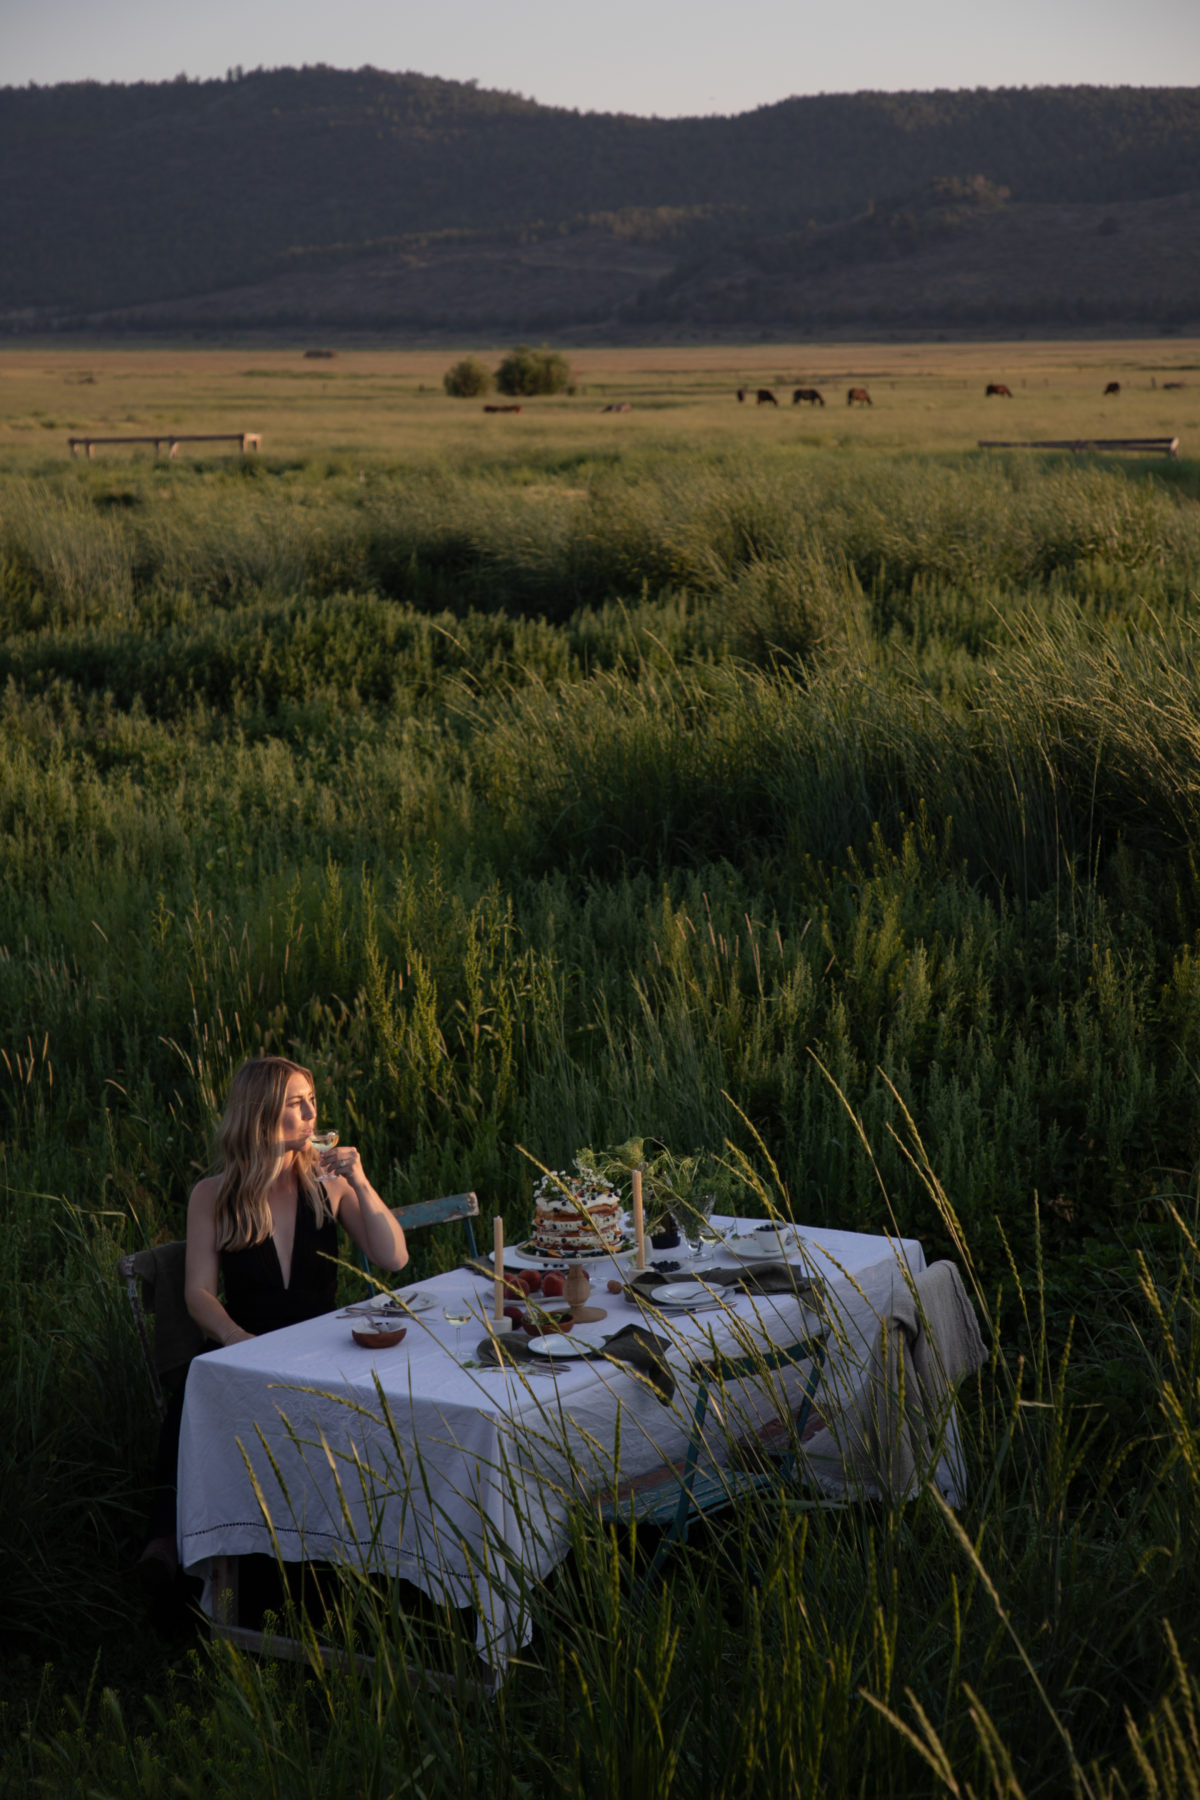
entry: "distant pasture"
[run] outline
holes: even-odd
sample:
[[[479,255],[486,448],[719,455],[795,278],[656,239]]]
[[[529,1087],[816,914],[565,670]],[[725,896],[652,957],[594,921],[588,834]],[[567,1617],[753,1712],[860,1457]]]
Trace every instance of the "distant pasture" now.
[[[526,400],[520,419],[485,416],[478,402],[449,398],[441,388],[444,370],[465,353],[496,363],[509,346],[453,343],[438,349],[350,348],[314,363],[303,346],[209,348],[78,344],[0,349],[0,448],[66,456],[69,434],[142,435],[169,431],[261,431],[266,455],[456,453],[468,448],[508,459],[526,446],[676,443],[694,432],[717,444],[772,434],[782,444],[835,446],[863,442],[878,450],[962,451],[995,431],[995,411],[987,405],[987,386],[1001,383],[1013,393],[1006,424],[1013,437],[1178,435],[1186,455],[1200,442],[1200,339],[1159,339],[947,344],[820,343],[563,349],[574,367],[574,393]],[[738,406],[737,390],[817,388],[838,393],[861,385],[871,392],[871,409]],[[150,456],[150,450],[108,449],[104,457]],[[617,415],[603,410],[626,400],[632,410]],[[1119,382],[1120,395],[1104,394],[1110,382]]]

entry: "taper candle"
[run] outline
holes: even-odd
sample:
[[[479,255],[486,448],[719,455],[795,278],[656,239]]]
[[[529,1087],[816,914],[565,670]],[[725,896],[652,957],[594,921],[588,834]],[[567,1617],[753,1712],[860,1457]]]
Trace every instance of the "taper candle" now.
[[[633,1221],[637,1251],[637,1267],[643,1271],[646,1267],[646,1255],[642,1183],[642,1174],[640,1169],[635,1169],[632,1174]]]

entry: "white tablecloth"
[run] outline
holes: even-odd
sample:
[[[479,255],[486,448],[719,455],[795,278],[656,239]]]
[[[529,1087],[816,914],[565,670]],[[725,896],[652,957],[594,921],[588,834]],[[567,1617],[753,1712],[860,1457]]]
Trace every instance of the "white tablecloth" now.
[[[479,1651],[499,1670],[530,1633],[522,1593],[567,1553],[567,1512],[583,1491],[608,1487],[683,1454],[695,1390],[686,1375],[690,1350],[738,1350],[755,1341],[793,1342],[814,1322],[795,1298],[733,1295],[719,1311],[663,1319],[604,1289],[613,1267],[593,1269],[593,1303],[607,1308],[607,1318],[575,1333],[599,1338],[641,1322],[672,1339],[668,1359],[680,1378],[675,1399],[668,1407],[649,1383],[622,1364],[583,1362],[558,1373],[463,1367],[454,1355],[456,1327],[441,1316],[444,1302],[465,1293],[490,1312],[491,1285],[458,1271],[418,1284],[437,1301],[433,1309],[411,1320],[401,1346],[372,1352],[353,1343],[350,1320],[333,1314],[201,1356],[192,1364],[187,1384],[178,1473],[179,1557],[188,1571],[208,1576],[214,1556],[277,1552],[285,1561],[346,1559],[410,1581],[434,1598],[477,1611]],[[848,1328],[833,1332],[825,1381],[831,1393],[851,1385],[877,1309],[873,1296],[926,1262],[919,1242],[802,1227],[812,1265]],[[475,1323],[461,1327],[464,1360],[483,1333]],[[771,1412],[776,1400],[764,1392],[759,1411]]]

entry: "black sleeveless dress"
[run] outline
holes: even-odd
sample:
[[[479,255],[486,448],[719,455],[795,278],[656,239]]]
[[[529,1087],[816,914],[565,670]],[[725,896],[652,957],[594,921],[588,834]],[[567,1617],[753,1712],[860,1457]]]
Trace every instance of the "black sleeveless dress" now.
[[[337,1269],[338,1229],[331,1216],[318,1228],[311,1206],[302,1195],[298,1195],[290,1282],[286,1287],[273,1237],[239,1251],[223,1250],[218,1255],[224,1286],[224,1305],[230,1317],[244,1330],[259,1335],[333,1311],[336,1306]]]

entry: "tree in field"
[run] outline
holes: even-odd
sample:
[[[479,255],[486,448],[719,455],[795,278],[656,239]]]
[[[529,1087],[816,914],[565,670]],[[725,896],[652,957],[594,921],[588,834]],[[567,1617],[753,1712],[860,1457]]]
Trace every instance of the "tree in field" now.
[[[504,394],[512,396],[527,396],[559,393],[568,386],[571,376],[570,365],[562,355],[545,350],[533,350],[525,346],[518,346],[502,362],[496,373],[497,385]]]
[[[442,382],[448,395],[453,397],[472,398],[490,393],[494,385],[494,378],[491,371],[477,357],[467,356],[445,372]]]

